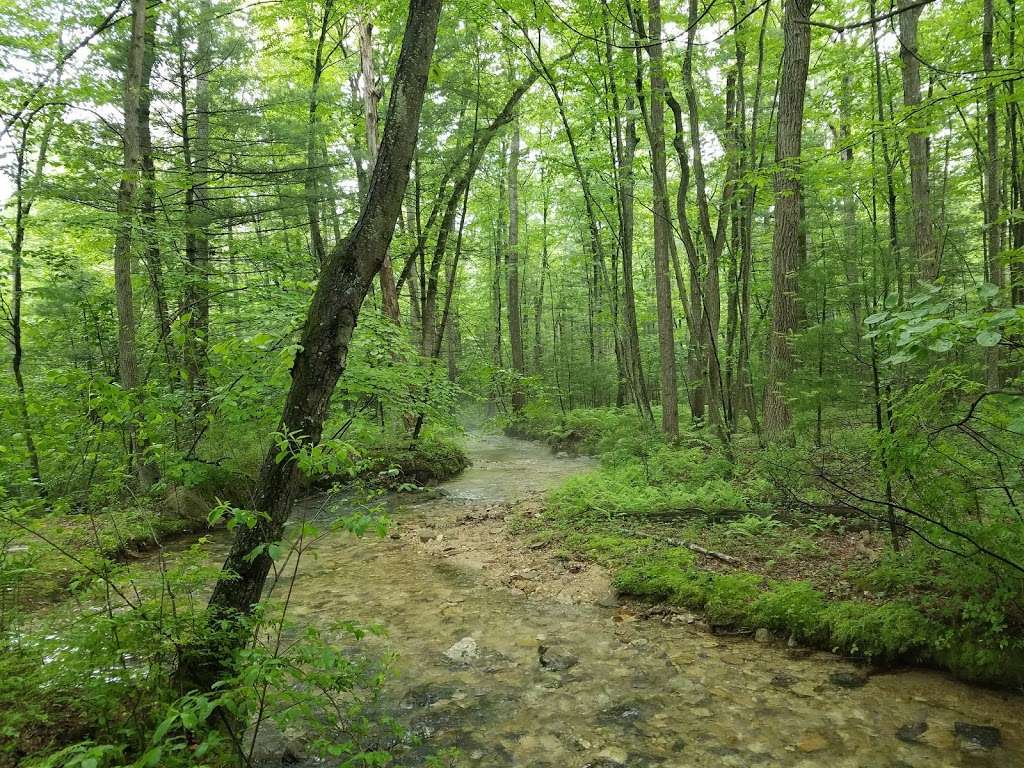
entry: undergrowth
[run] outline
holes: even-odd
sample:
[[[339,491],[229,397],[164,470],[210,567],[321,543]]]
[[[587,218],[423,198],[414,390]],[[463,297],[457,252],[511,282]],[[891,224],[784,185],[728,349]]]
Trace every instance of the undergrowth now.
[[[900,551],[892,551],[875,521],[848,515],[837,516],[829,506],[797,508],[787,502],[796,495],[805,500],[827,498],[809,475],[806,446],[761,451],[754,442],[733,441],[731,456],[705,434],[687,433],[671,446],[632,412],[615,409],[592,409],[560,413],[536,407],[508,426],[511,433],[545,440],[556,449],[595,453],[601,462],[597,470],[572,478],[549,495],[548,511],[532,534],[557,541],[570,555],[595,561],[614,571],[616,588],[623,594],[675,604],[704,613],[711,625],[752,630],[762,628],[800,643],[882,663],[922,663],[949,669],[963,677],[1006,686],[1024,686],[1024,617],[1021,599],[1024,589],[1020,576],[987,561],[936,549],[919,536],[907,536]],[[849,461],[866,444],[862,433],[851,433],[843,446],[830,446],[833,462]],[[737,559],[737,565],[698,556],[684,545],[695,542]]]

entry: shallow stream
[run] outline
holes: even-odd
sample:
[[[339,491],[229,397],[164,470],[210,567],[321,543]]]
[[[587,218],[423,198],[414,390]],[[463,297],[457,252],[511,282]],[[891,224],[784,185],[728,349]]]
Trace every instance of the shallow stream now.
[[[384,697],[403,722],[435,746],[458,746],[466,766],[546,766],[562,768],[749,766],[889,768],[959,766],[1024,767],[1024,698],[961,684],[939,673],[915,669],[872,674],[836,656],[740,637],[718,637],[687,623],[634,618],[606,599],[579,605],[526,594],[488,581],[479,568],[464,568],[430,555],[404,538],[355,541],[342,535],[322,541],[317,559],[307,560],[294,586],[292,617],[317,622],[344,618],[383,624],[388,633],[383,645],[397,652],[396,674]],[[396,514],[423,522],[458,505],[468,510],[534,493],[592,465],[588,460],[553,456],[542,446],[505,437],[473,435],[468,448],[474,466],[441,488],[447,496]]]

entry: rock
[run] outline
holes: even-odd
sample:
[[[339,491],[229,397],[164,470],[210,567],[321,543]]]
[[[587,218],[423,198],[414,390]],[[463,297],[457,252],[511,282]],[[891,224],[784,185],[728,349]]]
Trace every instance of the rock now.
[[[542,644],[538,646],[539,663],[542,668],[549,671],[565,671],[577,665],[579,661],[578,657],[566,652],[551,648]]]
[[[253,743],[253,749],[251,757],[253,764],[280,765],[293,765],[301,762],[306,759],[307,755],[299,735],[290,731],[282,731],[271,721],[267,720],[261,723],[258,733],[254,733],[251,727],[246,734],[246,743]]]
[[[896,738],[903,742],[912,743],[917,743],[920,736],[924,734],[928,729],[928,724],[922,720],[917,722],[910,723],[900,726],[896,731]]]
[[[817,752],[826,749],[829,744],[827,739],[820,734],[814,733],[810,733],[804,735],[797,743],[797,749],[802,752],[807,753]]]
[[[389,533],[389,539],[397,540],[401,538],[399,531],[396,529],[392,529]]]
[[[863,687],[868,682],[868,676],[858,672],[845,671],[833,673],[829,676],[829,682],[833,685],[843,688],[851,689]]]
[[[467,663],[479,657],[479,651],[477,643],[475,639],[471,637],[464,637],[450,647],[448,650],[444,652],[444,656],[450,660],[457,663]]]
[[[582,768],[628,768],[625,764],[609,757],[600,757],[585,764]]]
[[[759,643],[767,643],[771,641],[771,632],[766,628],[762,627],[757,629],[754,636],[755,641]]]
[[[624,703],[613,706],[602,711],[599,715],[599,721],[603,723],[614,725],[634,725],[638,722],[643,719],[643,714],[638,703]]]
[[[787,688],[798,682],[798,678],[794,676],[784,673],[777,673],[771,680],[771,686],[778,688]]]
[[[791,649],[796,648],[798,644],[795,635],[790,635],[787,641],[787,647]]]
[[[410,710],[424,708],[453,697],[457,690],[451,686],[437,686],[425,684],[408,689],[400,704],[402,709]]]
[[[573,574],[580,573],[584,568],[584,564],[577,562],[571,562],[567,567],[568,572]]]
[[[427,543],[431,541],[434,537],[433,531],[423,529],[418,531],[417,535],[421,543]]]
[[[976,725],[956,720],[954,727],[954,733],[958,737],[963,748],[969,750],[975,750],[990,749],[1001,746],[1002,742],[1001,733],[998,728],[990,726]]]

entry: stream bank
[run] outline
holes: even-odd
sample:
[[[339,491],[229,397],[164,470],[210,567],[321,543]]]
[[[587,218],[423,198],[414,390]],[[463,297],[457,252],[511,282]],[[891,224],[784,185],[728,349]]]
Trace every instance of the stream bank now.
[[[973,687],[925,669],[874,671],[830,653],[708,632],[698,617],[685,611],[649,608],[616,598],[607,571],[516,535],[518,522],[540,512],[544,491],[593,465],[589,460],[553,456],[542,446],[502,436],[473,435],[467,450],[475,464],[457,479],[441,485],[443,496],[396,512],[397,528],[390,538],[354,542],[342,536],[324,538],[293,585],[292,617],[317,624],[342,618],[383,625],[388,635],[368,641],[373,650],[396,652],[395,676],[386,683],[381,705],[424,741],[423,755],[445,747],[457,748],[465,766],[666,767],[716,766],[851,767],[1011,766],[1024,764],[1024,743],[1018,727],[1024,716],[1024,700],[1012,694]]]

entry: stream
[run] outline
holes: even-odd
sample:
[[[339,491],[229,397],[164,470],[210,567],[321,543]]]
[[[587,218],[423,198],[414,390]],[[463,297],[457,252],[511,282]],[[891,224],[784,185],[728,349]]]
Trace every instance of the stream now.
[[[444,496],[395,511],[399,538],[329,536],[318,545],[318,557],[307,559],[293,587],[291,616],[318,623],[345,618],[384,625],[388,636],[371,644],[396,652],[393,678],[385,685],[384,704],[431,748],[458,747],[464,765],[569,768],[748,766],[891,768],[957,766],[1024,767],[1024,698],[963,684],[937,672],[913,669],[873,672],[828,653],[711,634],[696,623],[638,616],[640,608],[619,605],[609,590],[598,590],[596,599],[559,599],[546,589],[522,590],[488,576],[504,553],[498,550],[471,557],[445,556],[445,533],[458,517],[534,495],[593,465],[590,459],[553,456],[546,447],[498,435],[470,434],[467,449],[474,466],[440,488]],[[490,547],[505,551],[514,539],[505,537]]]

